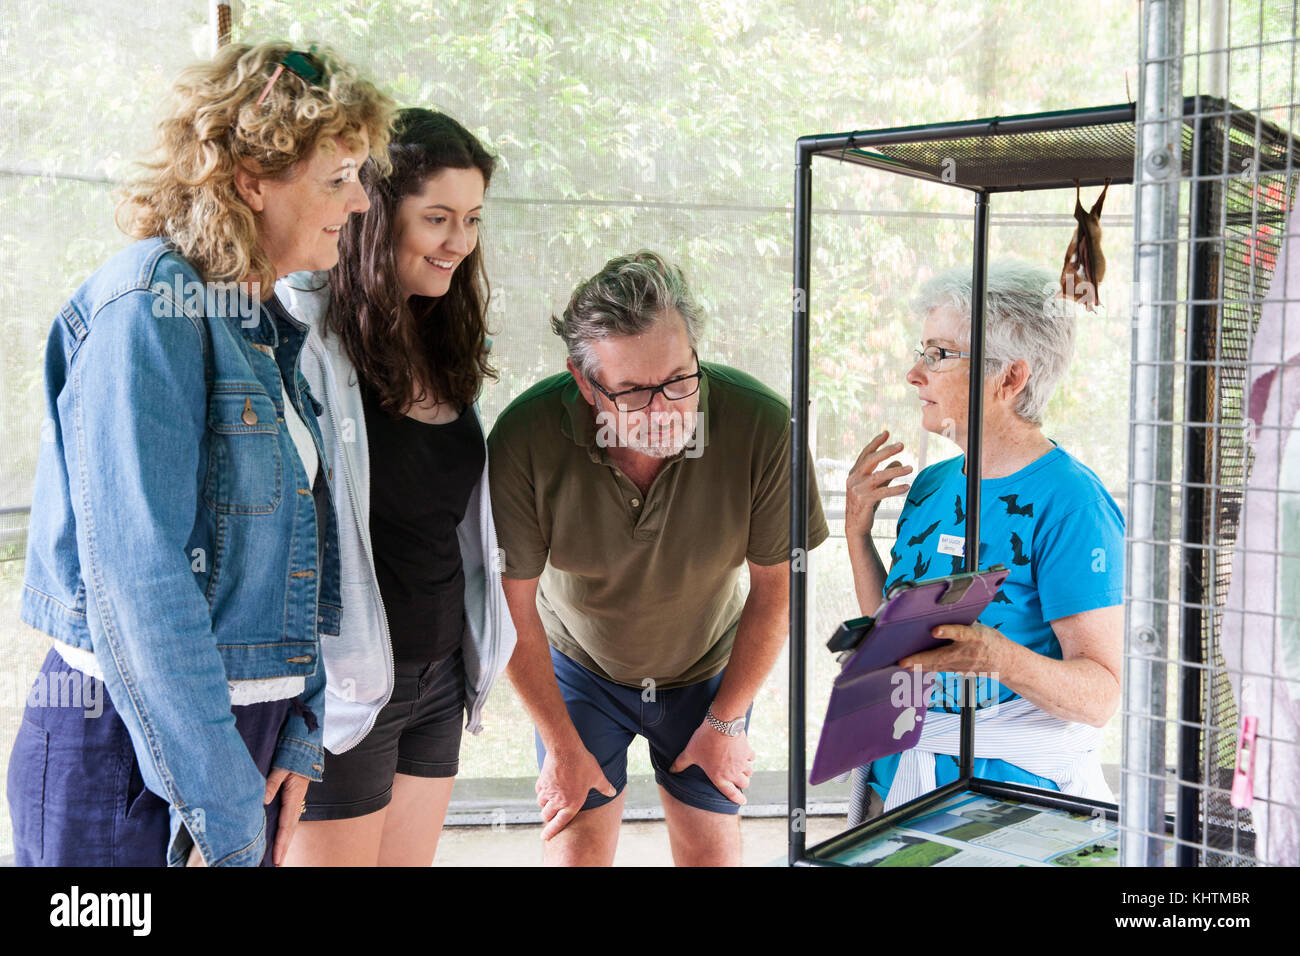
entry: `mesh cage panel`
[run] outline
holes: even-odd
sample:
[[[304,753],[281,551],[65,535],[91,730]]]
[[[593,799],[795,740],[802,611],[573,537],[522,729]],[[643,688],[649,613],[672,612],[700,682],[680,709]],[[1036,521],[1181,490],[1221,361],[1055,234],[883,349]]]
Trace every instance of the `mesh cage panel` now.
[[[1208,349],[1204,390],[1208,438],[1199,477],[1189,469],[1188,480],[1206,482],[1208,494],[1202,525],[1201,575],[1207,584],[1201,601],[1214,610],[1201,616],[1200,657],[1208,666],[1200,718],[1202,730],[1199,765],[1201,839],[1204,846],[1201,863],[1208,866],[1238,865],[1253,860],[1253,831],[1248,810],[1235,810],[1229,803],[1237,742],[1238,710],[1219,642],[1219,630],[1231,580],[1232,546],[1236,540],[1243,490],[1252,463],[1241,425],[1246,416],[1244,394],[1250,345],[1260,318],[1260,306],[1272,280],[1287,212],[1296,190],[1297,177],[1285,171],[1291,166],[1287,135],[1272,124],[1259,124],[1257,117],[1211,98],[1188,99],[1188,113],[1201,124],[1199,169],[1192,172],[1192,188],[1199,191],[1209,215],[1204,239],[1203,285],[1192,298],[1205,301],[1206,322]],[[1257,159],[1257,175],[1245,175]]]

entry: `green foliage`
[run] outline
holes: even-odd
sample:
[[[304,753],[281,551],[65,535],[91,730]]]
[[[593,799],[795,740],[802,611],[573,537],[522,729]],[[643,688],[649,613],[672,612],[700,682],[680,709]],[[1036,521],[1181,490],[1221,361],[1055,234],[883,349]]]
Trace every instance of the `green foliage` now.
[[[503,168],[492,186],[484,243],[499,303],[496,354],[504,378],[486,396],[492,414],[535,376],[559,369],[563,354],[544,326],[575,284],[613,254],[653,246],[682,262],[712,320],[706,344],[710,357],[747,368],[783,392],[789,388],[791,194],[793,142],[801,134],[1120,102],[1136,36],[1131,7],[1115,2],[1090,35],[1089,57],[1081,59],[1052,17],[1021,16],[998,4],[934,12],[926,5],[902,2],[849,4],[816,11],[786,2],[504,3],[490,4],[347,0],[327,8],[256,0],[244,5],[238,38],[320,38],[361,63],[403,103],[438,107],[462,119],[500,153]],[[848,458],[883,423],[902,427],[916,415],[902,373],[917,327],[906,306],[923,276],[969,256],[969,209],[947,190],[818,161],[814,198],[819,209],[884,209],[896,215],[817,218],[811,311],[814,345],[811,388],[819,413],[818,453]],[[1053,266],[1069,239],[1068,221],[1061,222],[1040,261]],[[1123,386],[1114,390],[1114,414],[1124,419]],[[907,211],[949,216],[917,222]],[[1047,207],[1069,215],[1064,196]]]

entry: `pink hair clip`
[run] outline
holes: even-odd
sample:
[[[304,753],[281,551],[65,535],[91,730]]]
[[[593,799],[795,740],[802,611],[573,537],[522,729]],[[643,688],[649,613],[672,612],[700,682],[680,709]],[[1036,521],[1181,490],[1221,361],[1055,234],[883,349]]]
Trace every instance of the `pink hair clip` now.
[[[255,106],[259,107],[267,97],[273,85],[286,67],[281,62],[276,68],[261,94],[256,102]]]

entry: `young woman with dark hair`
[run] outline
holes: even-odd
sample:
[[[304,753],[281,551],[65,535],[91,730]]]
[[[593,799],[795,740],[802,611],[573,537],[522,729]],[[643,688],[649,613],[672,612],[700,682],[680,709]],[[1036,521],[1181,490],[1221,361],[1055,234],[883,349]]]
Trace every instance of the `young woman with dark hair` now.
[[[312,328],[303,355],[303,373],[326,407],[321,426],[336,488],[344,612],[340,635],[323,647],[327,671],[324,780],[311,787],[289,863],[304,865],[429,865],[433,859],[458,765],[462,721],[477,734],[488,691],[509,660],[515,633],[504,604],[488,493],[485,442],[475,403],[484,379],[496,376],[488,360],[486,313],[489,292],[478,236],[485,193],[496,161],[471,134],[449,117],[419,108],[400,112],[389,147],[392,175],[362,170],[371,211],[349,223],[340,240],[340,264],[327,274],[290,276],[278,292],[293,313]]]

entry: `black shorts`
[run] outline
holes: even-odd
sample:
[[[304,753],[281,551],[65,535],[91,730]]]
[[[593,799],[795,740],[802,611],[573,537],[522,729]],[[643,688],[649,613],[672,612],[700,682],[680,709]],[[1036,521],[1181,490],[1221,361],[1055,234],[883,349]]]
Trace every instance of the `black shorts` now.
[[[463,654],[459,648],[450,657],[426,665],[396,664],[394,689],[389,703],[381,709],[370,732],[360,743],[341,755],[325,751],[323,781],[309,784],[302,820],[311,821],[354,818],[374,812],[390,804],[395,773],[432,778],[454,777],[457,772],[465,709]]]

